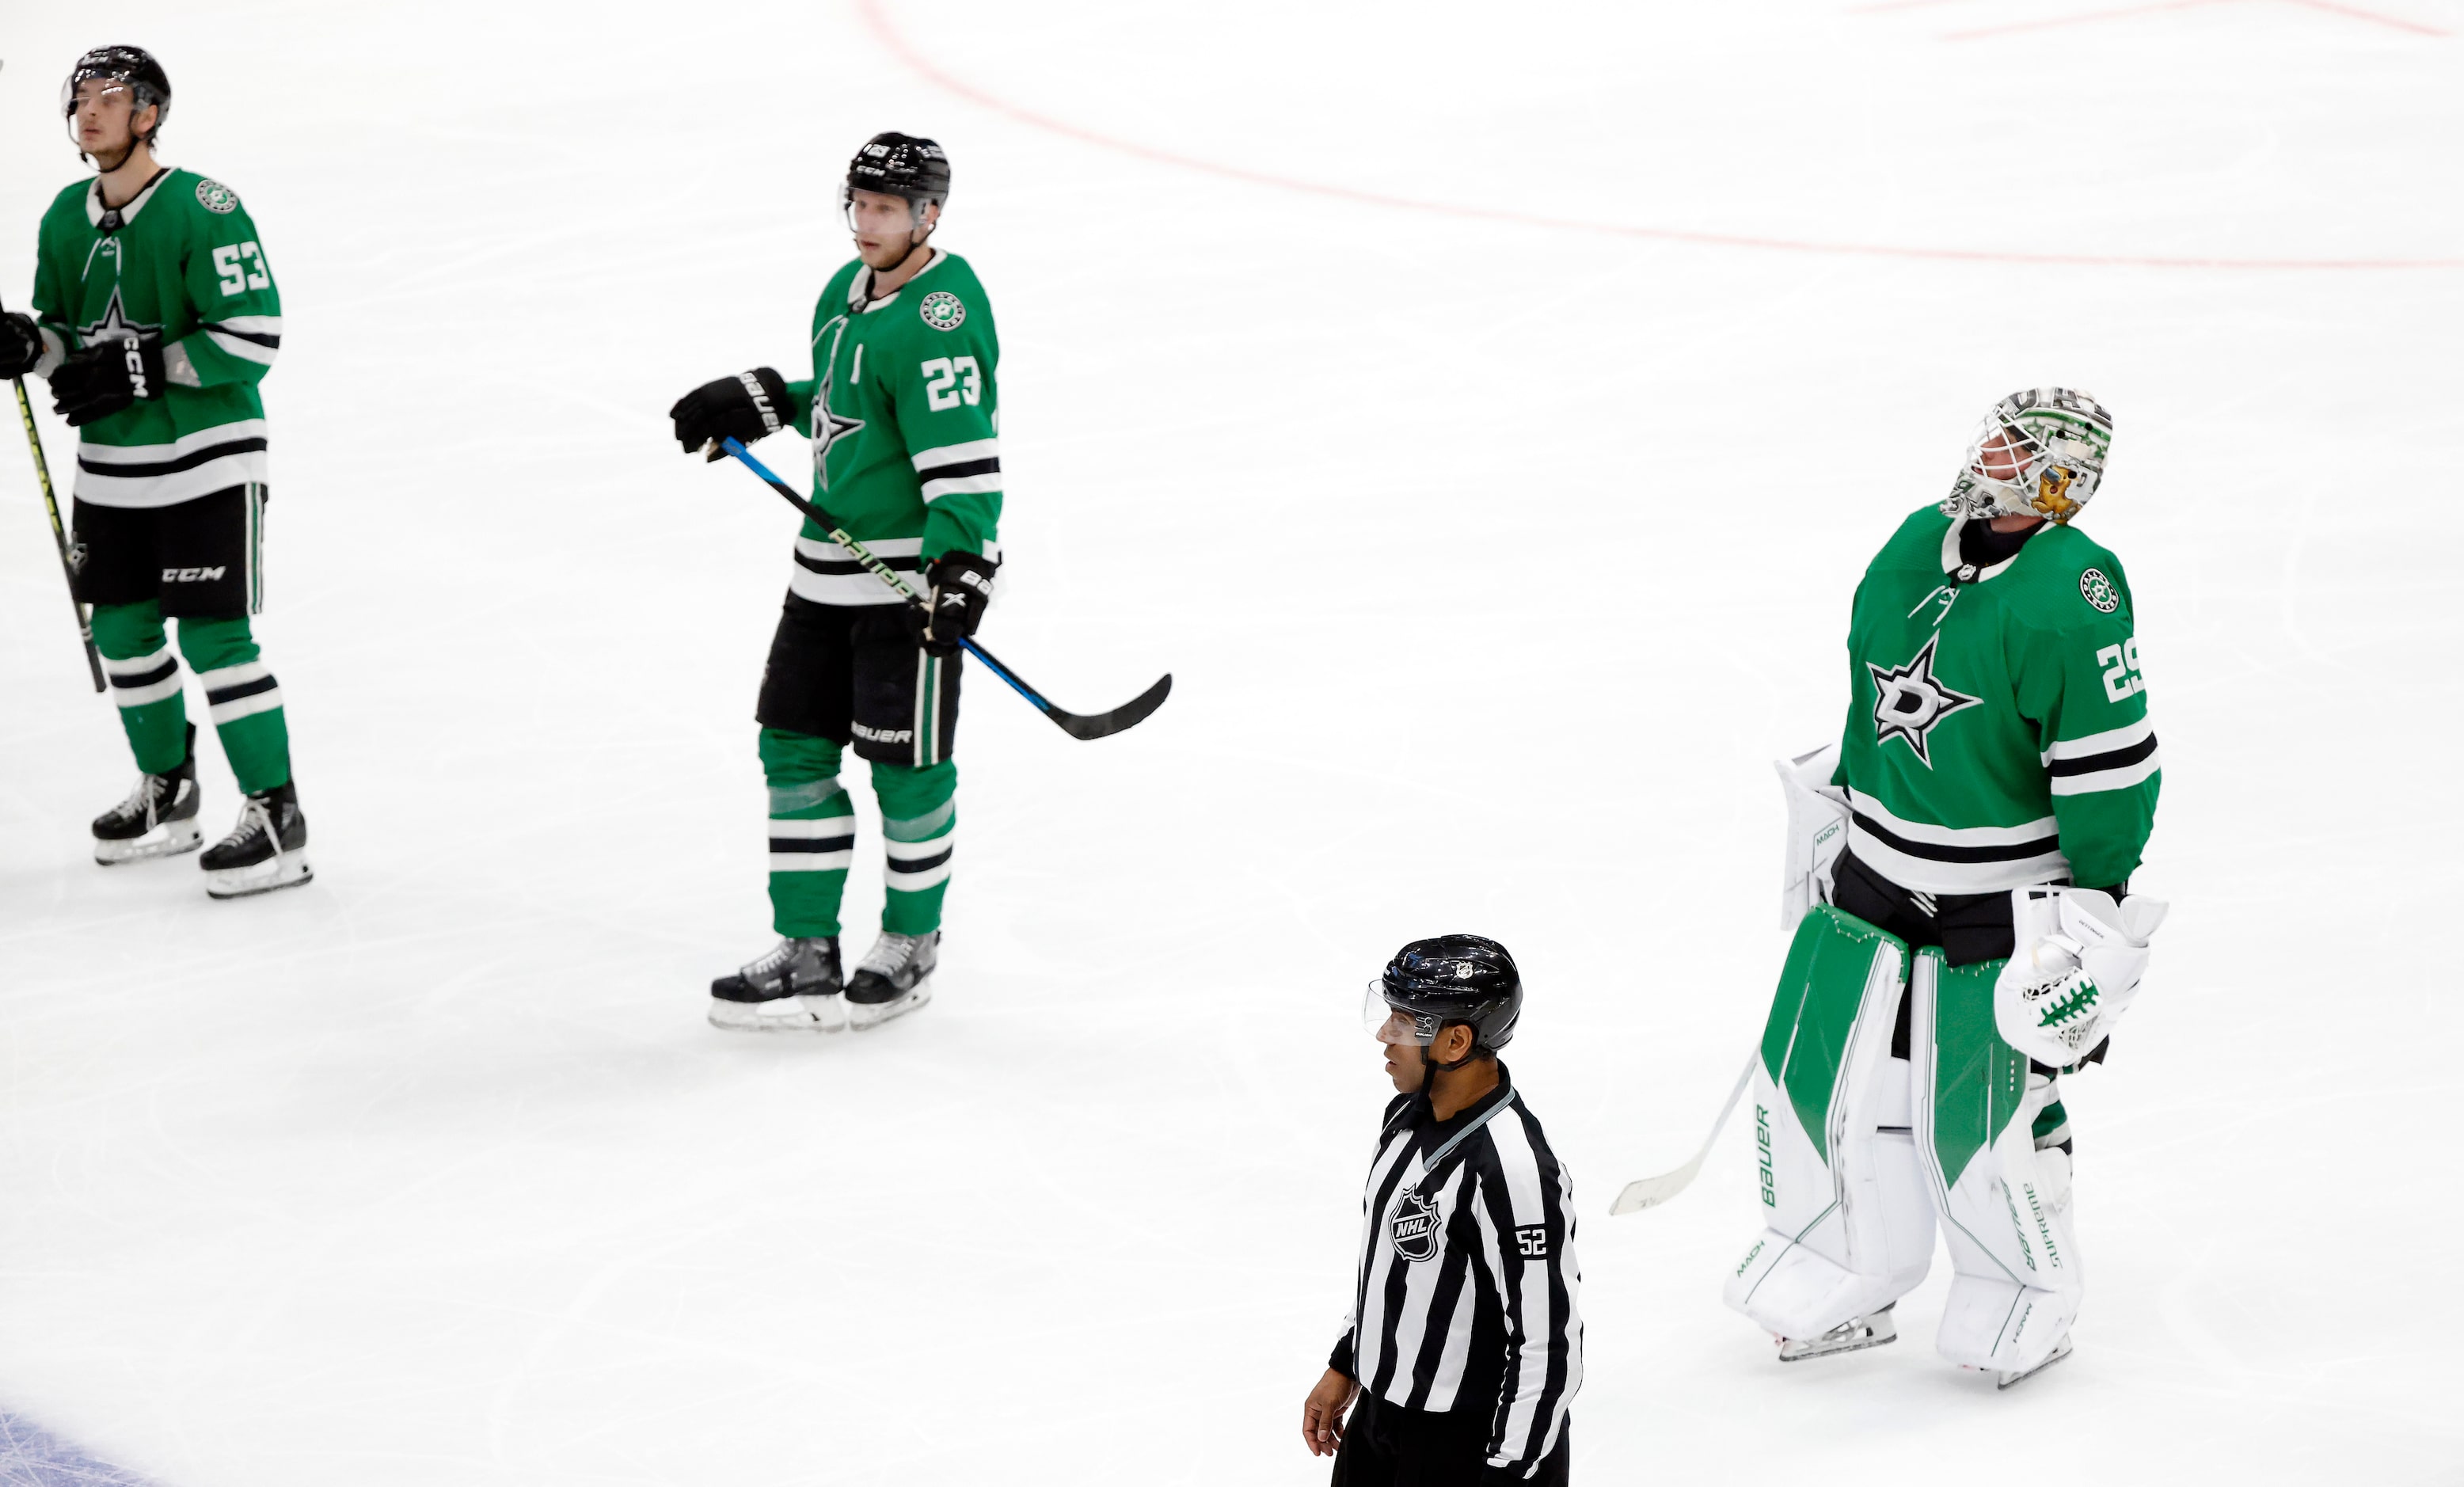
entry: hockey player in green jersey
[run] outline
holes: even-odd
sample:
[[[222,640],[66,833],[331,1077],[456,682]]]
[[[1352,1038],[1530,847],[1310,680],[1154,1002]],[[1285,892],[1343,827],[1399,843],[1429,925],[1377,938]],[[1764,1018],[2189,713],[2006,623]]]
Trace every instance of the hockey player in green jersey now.
[[[811,319],[812,378],[789,383],[768,366],[702,385],[671,408],[675,436],[689,454],[731,436],[748,444],[789,425],[811,439],[814,502],[928,598],[918,608],[862,568],[810,520],[803,525],[758,703],[759,749],[769,790],[769,891],[779,946],[713,986],[710,1020],[721,1028],[832,1031],[874,1026],[928,1001],[954,848],[956,767],[950,758],[957,715],[962,639],[972,634],[992,594],[1002,488],[998,444],[998,339],[988,299],[966,261],[930,244],[949,193],[950,163],[934,141],[888,132],[867,142],[849,165],[841,198],[859,256],[830,278]],[[842,977],[839,908],[856,840],[852,802],[840,778],[844,750],[868,761],[885,829],[886,901],[881,934],[851,976]]]
[[[2056,1080],[2102,1055],[2105,1036],[2135,992],[2164,904],[2126,891],[2152,828],[2161,776],[2134,627],[2134,600],[2121,561],[2071,523],[2101,485],[2112,434],[2111,415],[2084,393],[2046,387],[2006,397],[1984,420],[1948,499],[1909,516],[1868,567],[1853,602],[1849,710],[1840,744],[1781,766],[1791,803],[1791,946],[1753,1076],[1763,1232],[1727,1281],[1727,1300],[1777,1336],[1786,1362],[1893,1342],[1892,1305],[1926,1274],[1938,1218],[1956,1271],[1936,1345],[1951,1360],[2013,1383],[2066,1354],[2083,1286],[2069,1217],[2071,1140]]]
[[[71,564],[141,775],[128,798],[93,822],[97,861],[117,864],[200,847],[198,778],[180,670],[165,630],[174,621],[180,652],[199,676],[228,761],[246,798],[237,825],[202,858],[210,896],[227,899],[309,882],[306,826],[293,783],[282,696],[250,628],[262,601],[260,557],[267,491],[267,425],[256,386],[275,359],[281,329],[279,296],[256,230],[232,188],[190,171],[158,165],[152,150],[172,100],[165,70],[143,49],[114,45],[80,56],[61,92],[70,138],[99,174],[59,192],[40,224],[33,316],[0,314],[0,377],[47,376],[58,412],[79,430]]]

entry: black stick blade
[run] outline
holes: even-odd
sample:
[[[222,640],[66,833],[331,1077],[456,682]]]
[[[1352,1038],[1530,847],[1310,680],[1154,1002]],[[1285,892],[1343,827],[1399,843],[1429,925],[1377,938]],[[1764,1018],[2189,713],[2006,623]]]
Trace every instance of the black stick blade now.
[[[1092,740],[1123,732],[1142,721],[1158,710],[1170,693],[1173,678],[1167,673],[1138,697],[1110,711],[1092,715],[1071,713],[1046,703],[1044,710],[1048,717],[1071,736],[1083,740]]]

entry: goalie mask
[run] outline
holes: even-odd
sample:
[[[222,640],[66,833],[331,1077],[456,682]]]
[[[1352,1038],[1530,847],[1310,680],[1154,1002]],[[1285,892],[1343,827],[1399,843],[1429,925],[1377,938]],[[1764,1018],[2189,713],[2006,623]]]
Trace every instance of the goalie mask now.
[[[2072,519],[2093,495],[2101,481],[2112,436],[2112,416],[2090,396],[2073,389],[2051,387],[2019,391],[2002,399],[1985,418],[1966,452],[1959,477],[1943,507],[1947,514],[1981,518],[2006,514],[2039,516],[2062,525]]]

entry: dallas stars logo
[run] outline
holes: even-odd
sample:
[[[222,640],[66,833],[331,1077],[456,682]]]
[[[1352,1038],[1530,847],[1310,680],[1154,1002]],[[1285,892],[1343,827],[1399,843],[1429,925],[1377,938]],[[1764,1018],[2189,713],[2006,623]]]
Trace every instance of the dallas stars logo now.
[[[830,406],[834,377],[834,371],[825,374],[816,395],[811,421],[812,436],[811,442],[813,466],[819,487],[825,492],[829,489],[826,463],[828,451],[835,443],[858,433],[865,426],[865,421],[837,414]]]
[[[1915,657],[1905,667],[1886,667],[1866,662],[1877,690],[1874,718],[1880,744],[1897,737],[1906,742],[1920,762],[1931,769],[1926,735],[1952,712],[1980,704],[1982,699],[1956,692],[1932,675],[1939,634],[1929,636]]]
[[[119,288],[115,287],[112,291],[101,317],[77,329],[84,343],[93,344],[103,339],[138,339],[161,328],[157,326],[139,324],[128,319]]]

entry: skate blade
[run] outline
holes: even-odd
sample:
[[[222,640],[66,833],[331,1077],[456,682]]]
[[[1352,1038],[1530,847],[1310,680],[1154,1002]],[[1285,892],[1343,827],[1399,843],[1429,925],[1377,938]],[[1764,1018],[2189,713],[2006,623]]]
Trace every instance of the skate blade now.
[[[1878,1328],[1870,1331],[1866,1336],[1826,1344],[1807,1343],[1797,1351],[1789,1351],[1784,1339],[1778,1361],[1790,1363],[1835,1356],[1889,1345],[1899,1340],[1893,1325],[1886,1330]]]
[[[927,1005],[931,999],[931,978],[927,977],[905,995],[889,1002],[873,1004],[848,1003],[849,1029],[858,1032],[869,1030]]]
[[[252,896],[305,885],[313,880],[313,869],[304,856],[295,853],[286,853],[266,863],[208,873],[207,892],[210,898],[225,900]]]
[[[168,822],[143,837],[126,841],[107,842],[98,839],[95,843],[95,860],[101,865],[118,865],[197,851],[202,846],[202,831],[194,821]]]
[[[1996,1373],[1996,1391],[2007,1389],[2041,1372],[2071,1355],[2074,1346],[2066,1336],[2045,1359],[2031,1368],[2021,1371]]]
[[[843,995],[798,995],[761,1003],[739,1003],[713,996],[708,1014],[709,1024],[720,1029],[734,1031],[831,1034],[845,1030],[847,1021]],[[778,1012],[765,1012],[760,1008],[780,1007]],[[794,1003],[792,1011],[780,1004]]]

